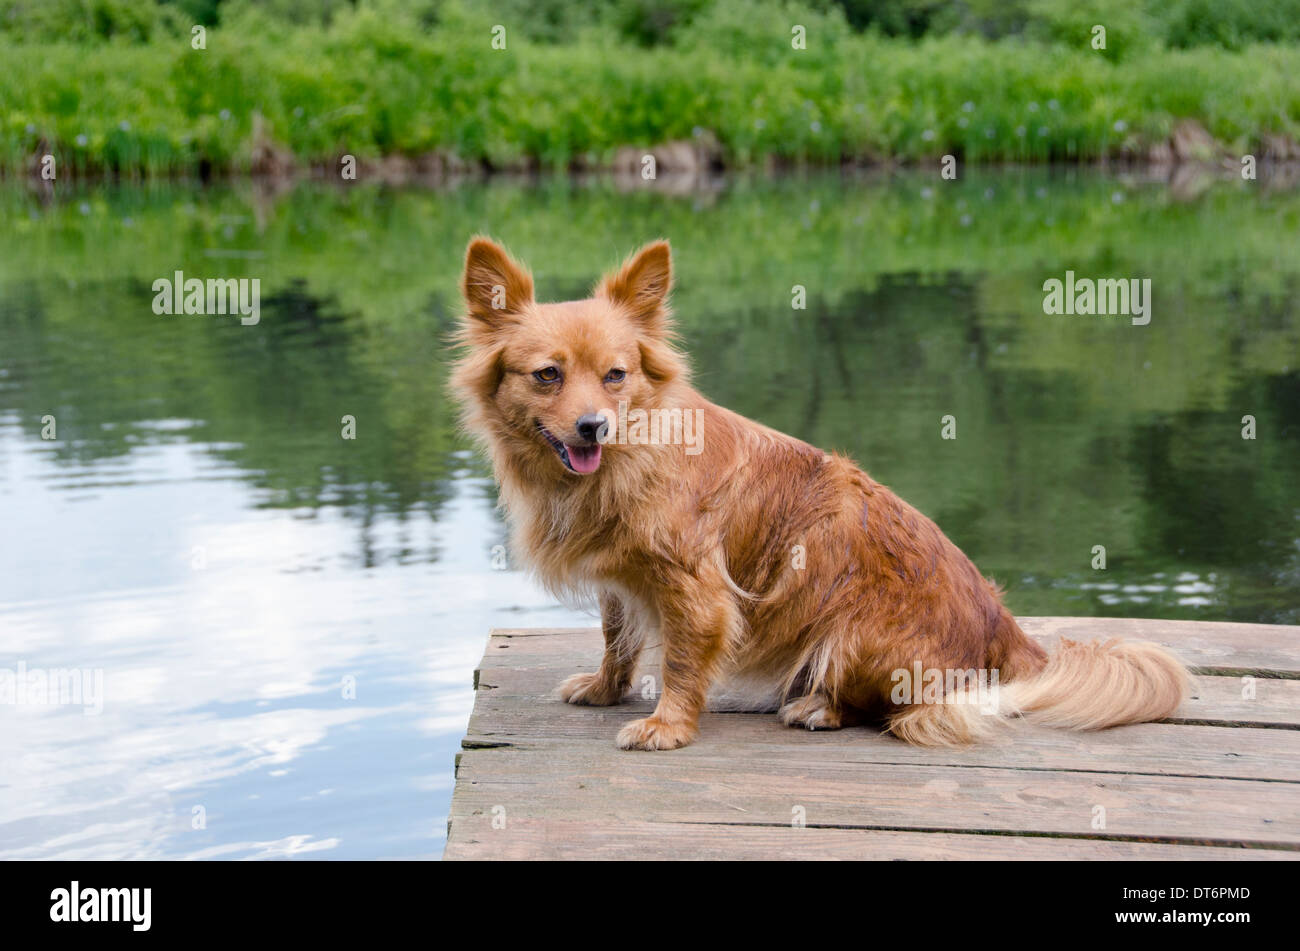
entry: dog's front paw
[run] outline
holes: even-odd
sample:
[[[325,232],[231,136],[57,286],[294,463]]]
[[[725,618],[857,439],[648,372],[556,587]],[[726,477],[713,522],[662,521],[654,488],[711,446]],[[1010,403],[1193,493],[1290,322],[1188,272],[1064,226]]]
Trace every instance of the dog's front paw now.
[[[679,721],[673,722],[665,721],[655,716],[629,722],[620,731],[617,738],[617,747],[627,750],[667,750],[676,749],[686,745],[694,739],[697,732],[694,725]]]
[[[561,697],[565,702],[580,705],[592,705],[601,706],[618,704],[622,698],[622,688],[612,687],[596,673],[580,673],[571,676],[564,681],[560,688]]]

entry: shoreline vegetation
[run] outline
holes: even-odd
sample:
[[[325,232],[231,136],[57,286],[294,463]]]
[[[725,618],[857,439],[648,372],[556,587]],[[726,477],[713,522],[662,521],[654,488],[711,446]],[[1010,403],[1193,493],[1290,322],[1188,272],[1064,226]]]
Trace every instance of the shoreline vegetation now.
[[[275,0],[259,5],[240,0],[0,0],[0,176],[42,178],[52,155],[57,177],[143,179],[182,177],[337,175],[351,162],[362,176],[398,181],[508,172],[607,171],[639,178],[652,154],[656,176],[727,170],[940,163],[950,155],[960,164],[1127,163],[1172,167],[1189,163],[1238,172],[1246,155],[1262,165],[1300,162],[1300,0],[1263,5],[1281,19],[1267,22],[1252,4],[1094,0],[943,4],[914,0],[781,3],[774,0],[599,0],[580,16],[551,0],[474,5],[456,0]],[[907,16],[892,27],[882,13],[896,8]],[[938,19],[953,8],[967,11],[964,19]]]

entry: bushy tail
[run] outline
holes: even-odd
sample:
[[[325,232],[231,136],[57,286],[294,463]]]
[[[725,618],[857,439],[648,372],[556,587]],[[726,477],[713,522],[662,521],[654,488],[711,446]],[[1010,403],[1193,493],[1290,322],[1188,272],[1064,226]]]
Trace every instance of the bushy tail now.
[[[1123,724],[1153,721],[1171,716],[1187,697],[1191,680],[1183,663],[1165,649],[1151,642],[1077,642],[1063,639],[1045,669],[1037,676],[1005,685],[1002,692],[1002,702],[1033,721],[1049,726],[1078,730],[1095,730]]]
[[[1112,640],[1104,642],[1079,642],[1061,639],[1058,649],[1039,673],[998,686],[995,697],[980,704],[971,693],[939,704],[913,704],[890,717],[889,730],[906,741],[921,746],[959,746],[981,741],[992,735],[1007,718],[1019,716],[1039,724],[1073,730],[1097,730],[1119,725],[1159,720],[1172,715],[1188,695],[1191,680],[1185,667],[1175,656],[1155,643]]]

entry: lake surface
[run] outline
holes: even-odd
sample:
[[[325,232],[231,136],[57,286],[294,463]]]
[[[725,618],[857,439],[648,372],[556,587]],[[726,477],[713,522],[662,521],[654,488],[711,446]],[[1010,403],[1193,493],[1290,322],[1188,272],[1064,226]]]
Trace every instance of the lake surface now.
[[[472,701],[471,676],[491,626],[593,624],[591,616],[557,605],[511,565],[494,570],[494,547],[505,543],[489,473],[459,435],[444,391],[461,253],[470,234],[491,232],[532,265],[543,298],[582,297],[599,274],[644,240],[666,235],[677,253],[679,326],[706,395],[819,446],[843,450],[929,515],[1006,591],[1016,613],[1300,622],[1300,193],[1255,182],[1152,183],[1099,173],[1001,170],[946,183],[925,171],[890,177],[745,180],[678,192],[565,182],[472,184],[440,191],[310,185],[276,193],[250,185],[68,188],[49,196],[15,183],[0,187],[0,672],[86,671],[79,703],[0,702],[0,858],[436,858],[442,850],[454,758]],[[189,277],[258,277],[262,319],[154,314],[152,284],[180,269]],[[1044,314],[1043,281],[1078,277],[1151,279],[1152,320]],[[355,418],[356,439],[341,438],[343,416]],[[794,285],[805,288],[806,307],[792,308]],[[948,415],[958,438],[941,438]]]

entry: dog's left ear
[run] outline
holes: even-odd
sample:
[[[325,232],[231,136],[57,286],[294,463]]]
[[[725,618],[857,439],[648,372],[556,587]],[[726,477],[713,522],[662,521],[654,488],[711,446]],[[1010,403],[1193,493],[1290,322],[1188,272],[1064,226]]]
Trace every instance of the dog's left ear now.
[[[671,250],[668,241],[660,240],[647,245],[628,258],[618,272],[607,276],[598,285],[596,293],[624,307],[650,337],[663,337],[668,331],[668,313],[667,300],[672,284]]]

